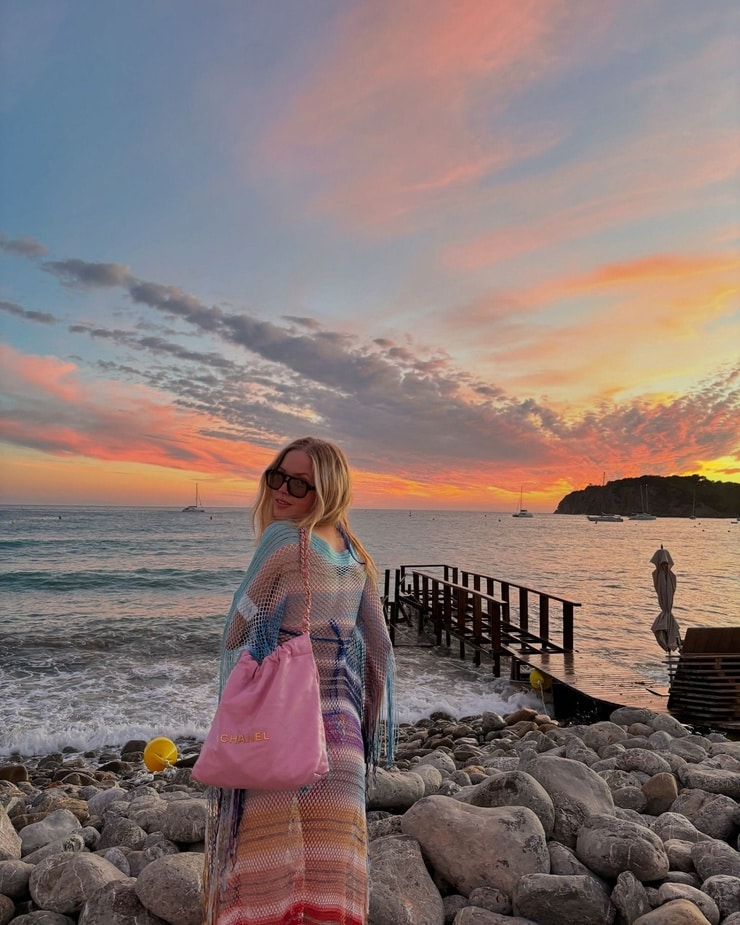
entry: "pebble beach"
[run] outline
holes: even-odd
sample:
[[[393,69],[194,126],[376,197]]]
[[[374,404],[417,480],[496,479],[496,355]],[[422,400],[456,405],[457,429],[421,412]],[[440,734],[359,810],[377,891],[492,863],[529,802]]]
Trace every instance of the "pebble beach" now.
[[[527,707],[505,716],[491,712],[460,719],[441,712],[401,728],[394,766],[379,771],[368,783],[370,925],[740,925],[740,744],[719,732],[698,733],[665,714],[619,707],[604,721],[563,726]],[[204,788],[190,777],[200,744],[193,740],[178,741],[178,760],[163,772],[151,773],[142,761],[145,742],[132,740],[120,748],[37,756],[10,755],[0,767],[0,925],[202,925],[203,855],[207,805]]]

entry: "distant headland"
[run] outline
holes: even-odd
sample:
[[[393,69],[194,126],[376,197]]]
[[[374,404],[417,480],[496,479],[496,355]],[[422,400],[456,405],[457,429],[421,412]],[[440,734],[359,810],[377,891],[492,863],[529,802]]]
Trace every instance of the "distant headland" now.
[[[666,476],[643,475],[635,478],[620,479],[600,485],[590,485],[583,489],[569,493],[559,503],[555,513],[563,514],[592,515],[606,513],[627,516],[640,512],[647,512],[659,517],[734,518],[740,515],[740,483],[712,481],[700,475],[680,476]]]

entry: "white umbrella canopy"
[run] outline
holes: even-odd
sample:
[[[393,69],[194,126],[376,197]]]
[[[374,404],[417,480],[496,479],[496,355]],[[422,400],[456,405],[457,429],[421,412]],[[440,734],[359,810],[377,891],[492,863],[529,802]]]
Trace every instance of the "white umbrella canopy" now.
[[[661,611],[653,623],[651,628],[659,645],[668,653],[676,650],[681,651],[681,640],[679,626],[672,613],[673,602],[676,585],[676,576],[672,571],[673,561],[668,550],[661,547],[655,552],[650,560],[656,567],[652,574],[653,581]]]

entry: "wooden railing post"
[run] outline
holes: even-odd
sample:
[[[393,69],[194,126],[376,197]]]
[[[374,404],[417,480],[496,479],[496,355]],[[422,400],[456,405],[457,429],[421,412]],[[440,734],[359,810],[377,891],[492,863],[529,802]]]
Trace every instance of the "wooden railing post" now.
[[[456,599],[457,611],[457,630],[459,637],[459,652],[461,660],[465,658],[466,613],[467,609],[467,590],[463,587],[459,587],[457,591]]]
[[[574,603],[566,601],[563,604],[563,616],[562,643],[563,649],[567,652],[572,652],[574,647]]]
[[[550,639],[549,638],[549,595],[541,593],[539,596],[539,635],[544,644],[543,647],[549,648]]]
[[[528,590],[522,587],[519,587],[519,626],[523,635],[529,631],[528,596]]]

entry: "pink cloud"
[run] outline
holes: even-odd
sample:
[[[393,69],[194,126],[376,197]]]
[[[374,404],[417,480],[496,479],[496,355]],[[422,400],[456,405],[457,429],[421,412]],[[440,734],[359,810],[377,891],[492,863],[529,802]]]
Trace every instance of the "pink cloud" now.
[[[266,133],[261,146],[262,165],[302,184],[314,184],[314,207],[328,211],[357,226],[404,224],[412,213],[491,172],[551,146],[560,133],[556,128],[535,140],[490,133],[492,114],[503,106],[509,93],[520,90],[557,62],[549,52],[553,32],[562,26],[562,4],[557,0],[511,3],[506,0],[465,1],[452,4],[438,0],[410,0],[401,4],[370,0],[343,15],[326,60],[310,75],[285,112]]]
[[[210,434],[219,430],[212,418],[180,408],[146,386],[99,379],[87,381],[74,364],[49,357],[25,355],[6,345],[0,345],[0,365],[4,370],[6,402],[0,420],[0,434],[7,443],[34,449],[55,456],[80,456],[98,460],[141,463],[177,469],[230,472],[242,477],[249,474],[250,466],[245,464],[246,457],[257,474],[270,453],[264,449]]]

